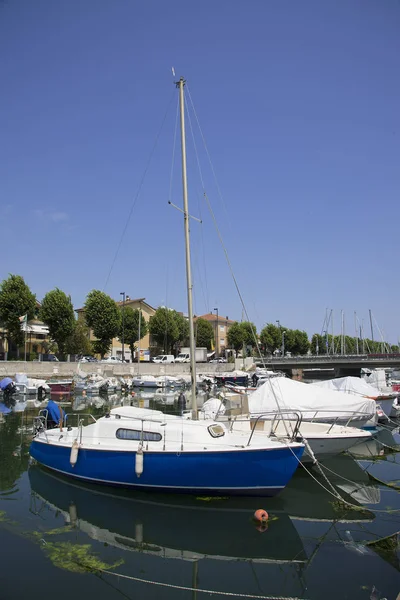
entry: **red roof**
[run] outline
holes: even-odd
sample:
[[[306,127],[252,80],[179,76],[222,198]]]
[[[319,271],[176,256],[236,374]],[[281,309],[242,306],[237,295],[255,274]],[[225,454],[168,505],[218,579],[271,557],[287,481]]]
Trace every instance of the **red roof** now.
[[[217,320],[217,315],[213,313],[207,313],[207,314],[196,316],[195,319],[199,319],[200,318],[207,321],[212,322],[216,322]],[[225,317],[221,314],[219,314],[218,317],[218,321],[224,322],[228,324],[232,324],[236,321],[231,320],[227,317]]]

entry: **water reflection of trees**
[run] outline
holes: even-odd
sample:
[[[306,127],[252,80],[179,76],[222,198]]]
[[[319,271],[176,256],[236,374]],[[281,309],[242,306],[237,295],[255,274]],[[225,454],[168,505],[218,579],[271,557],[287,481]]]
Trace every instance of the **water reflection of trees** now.
[[[29,457],[29,442],[21,427],[21,415],[17,413],[12,413],[4,417],[4,421],[0,423],[0,491],[7,491],[11,490],[15,487],[15,483],[28,467]]]

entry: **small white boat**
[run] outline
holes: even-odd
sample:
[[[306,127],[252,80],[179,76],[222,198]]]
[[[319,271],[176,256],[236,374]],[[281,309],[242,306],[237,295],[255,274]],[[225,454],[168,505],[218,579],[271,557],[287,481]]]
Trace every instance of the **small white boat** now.
[[[84,378],[80,377],[76,377],[74,380],[74,388],[77,393],[81,395],[83,391],[87,394],[98,394],[102,390],[107,390],[107,380],[99,374],[91,374]]]
[[[132,386],[141,388],[145,387],[149,387],[153,388],[162,387],[162,381],[158,382],[159,378],[151,375],[139,375],[137,376],[132,378]]]
[[[324,381],[316,382],[311,385],[352,395],[361,398],[367,398],[375,401],[377,407],[380,407],[384,414],[379,420],[385,419],[385,417],[389,417],[392,410],[394,400],[398,395],[394,392],[384,392],[368,383],[363,379],[356,377],[347,376],[345,377],[331,379]]]
[[[15,386],[18,393],[25,395],[43,395],[50,392],[50,387],[44,379],[28,378],[25,373],[16,373],[15,378]]]
[[[226,423],[230,430],[251,431],[255,426],[255,435],[264,434],[280,440],[291,439],[306,440],[306,447],[302,459],[302,463],[313,462],[315,457],[320,461],[348,450],[359,443],[369,441],[372,437],[371,433],[358,428],[328,423],[303,421],[300,414],[296,415],[287,411],[280,413],[243,414],[242,409],[247,410],[242,402],[238,416],[237,409],[231,408],[226,411],[226,407],[222,400],[213,398],[204,403],[202,411],[205,418],[212,418]],[[228,394],[227,405],[235,407],[235,394]],[[307,443],[312,452],[308,450]]]
[[[372,399],[323,388],[319,386],[296,381],[283,377],[276,377],[269,380],[248,396],[250,414],[258,414],[266,412],[292,411],[301,413],[302,421],[307,421],[338,424],[362,428],[372,419],[376,418],[376,402]]]
[[[160,387],[166,388],[179,387],[183,387],[181,386],[185,384],[181,378],[172,376],[163,375],[156,378],[157,380],[157,386]]]

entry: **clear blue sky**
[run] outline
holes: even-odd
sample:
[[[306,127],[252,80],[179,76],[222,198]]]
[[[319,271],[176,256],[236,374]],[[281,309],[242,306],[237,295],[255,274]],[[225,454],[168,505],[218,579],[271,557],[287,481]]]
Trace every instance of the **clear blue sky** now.
[[[0,2],[0,189],[1,239],[0,280],[10,273],[22,274],[39,299],[56,285],[72,296],[75,307],[81,306],[91,288],[103,289],[134,199],[167,107],[167,117],[105,290],[117,300],[122,290],[132,297],[144,297],[153,306],[164,304],[186,312],[186,297],[182,215],[168,205],[176,104],[171,67],[186,77],[213,162],[223,200],[219,196],[198,135],[197,141],[206,187],[250,316],[259,328],[270,321],[312,332],[321,330],[326,308],[333,308],[338,330],[340,308],[345,310],[347,331],[352,335],[354,310],[368,324],[369,307],[388,340],[396,342],[400,334],[399,302],[400,180],[400,2],[393,0],[249,0],[158,1],[110,0],[5,0]],[[192,222],[196,314],[218,307],[220,315],[240,320],[243,312],[205,202],[192,145],[189,140],[189,199],[192,214],[203,217],[203,225]],[[181,204],[179,149],[178,145],[173,180],[173,202]]]

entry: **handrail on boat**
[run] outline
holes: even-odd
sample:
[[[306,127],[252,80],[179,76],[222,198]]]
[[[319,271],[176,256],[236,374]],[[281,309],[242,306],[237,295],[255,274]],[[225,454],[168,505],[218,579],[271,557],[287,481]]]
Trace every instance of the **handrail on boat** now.
[[[285,421],[285,416],[287,417],[291,416],[290,420],[296,420],[294,428],[293,426],[292,434],[289,441],[296,441],[299,434],[300,426],[302,421],[302,417],[301,413],[294,411],[287,410],[279,413],[270,411],[264,412],[253,416],[253,418],[250,417],[250,424],[253,419],[254,423],[253,422],[251,432],[247,445],[249,447],[254,433],[260,420],[265,421],[271,422],[271,425],[269,435],[275,434],[276,429],[280,421]],[[231,426],[231,430],[232,432],[233,423],[237,421],[237,419],[235,419]],[[267,418],[272,415],[271,419]]]
[[[34,417],[33,422],[34,430],[44,432],[48,430],[48,409],[41,409],[36,417]],[[90,417],[95,424],[97,422],[96,418],[90,413],[68,413],[64,415],[62,422],[62,427],[72,427],[71,420],[67,420],[72,417],[77,417],[77,423],[76,427],[80,427],[83,423],[83,419],[81,417]]]
[[[373,418],[375,414],[369,414],[364,412],[356,411],[347,411],[339,410],[341,411],[327,410],[322,410],[320,409],[316,411],[302,411],[305,413],[313,413],[312,419],[306,419],[313,423],[315,419],[323,417],[325,412],[329,414],[329,422],[333,419],[331,427],[337,423],[345,414],[345,416],[349,415],[347,420],[344,426],[348,426],[351,421],[358,418],[359,420],[364,419]],[[334,415],[335,411],[338,413],[336,417]]]

